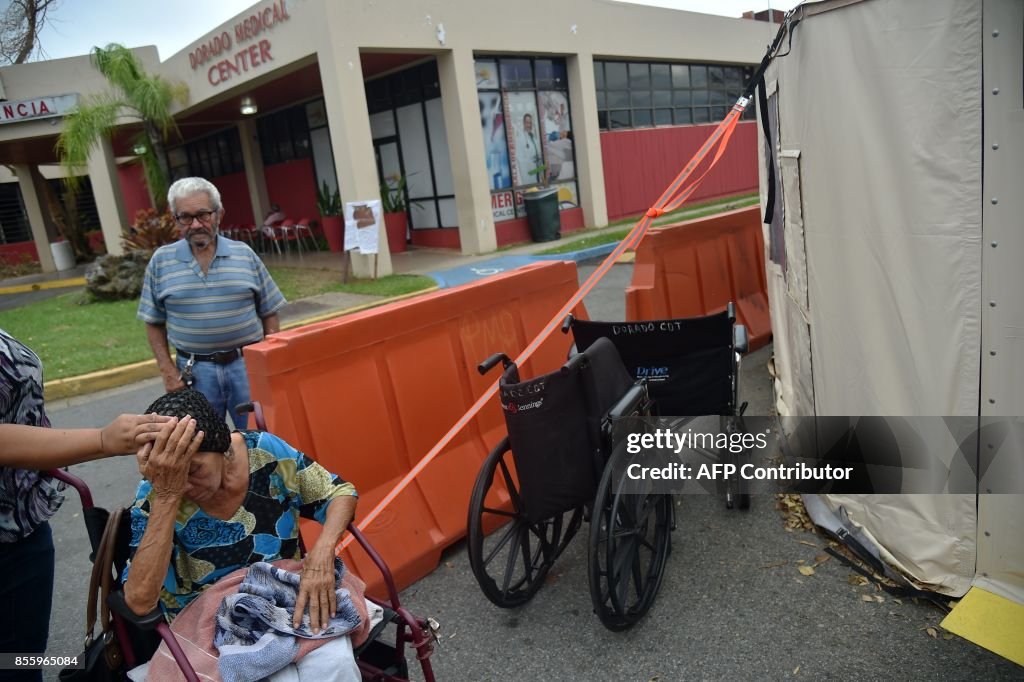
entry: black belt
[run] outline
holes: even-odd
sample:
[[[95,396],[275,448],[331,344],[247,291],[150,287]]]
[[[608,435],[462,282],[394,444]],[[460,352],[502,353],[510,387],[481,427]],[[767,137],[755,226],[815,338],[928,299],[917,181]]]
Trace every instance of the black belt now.
[[[196,354],[190,353],[177,349],[177,354],[187,360],[190,359],[197,362],[213,362],[219,364],[229,364],[242,357],[242,349],[238,348],[233,350],[217,352],[209,354]]]

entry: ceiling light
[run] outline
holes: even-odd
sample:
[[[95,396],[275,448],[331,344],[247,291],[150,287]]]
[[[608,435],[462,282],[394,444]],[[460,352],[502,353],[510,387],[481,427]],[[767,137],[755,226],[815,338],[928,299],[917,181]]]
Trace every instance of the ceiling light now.
[[[257,113],[258,109],[256,102],[249,95],[242,98],[240,106],[240,113],[244,115],[253,115]]]

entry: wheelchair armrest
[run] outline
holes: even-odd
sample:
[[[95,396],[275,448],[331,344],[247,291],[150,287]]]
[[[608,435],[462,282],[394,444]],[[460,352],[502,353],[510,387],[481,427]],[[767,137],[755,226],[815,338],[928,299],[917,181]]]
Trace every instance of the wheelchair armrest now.
[[[608,419],[617,419],[632,414],[647,395],[647,389],[644,383],[639,383],[632,386],[618,401],[608,412]]]
[[[734,348],[737,353],[745,354],[748,350],[748,342],[747,331],[744,325],[740,324],[734,326]]]
[[[135,613],[126,603],[123,591],[117,590],[110,593],[107,599],[107,604],[109,608],[127,622],[141,630],[148,631],[153,630],[161,623],[165,623],[163,612],[157,607],[147,614],[140,616]]]

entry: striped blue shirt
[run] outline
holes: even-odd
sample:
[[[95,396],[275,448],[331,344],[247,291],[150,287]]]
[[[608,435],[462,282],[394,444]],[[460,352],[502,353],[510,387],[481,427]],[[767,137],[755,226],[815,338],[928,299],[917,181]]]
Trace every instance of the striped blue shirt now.
[[[215,255],[207,273],[203,273],[186,239],[158,248],[147,266],[137,317],[149,324],[165,324],[170,345],[183,351],[202,354],[234,349],[263,339],[262,319],[276,312],[285,304],[285,300],[260,258],[246,244],[218,235]]]

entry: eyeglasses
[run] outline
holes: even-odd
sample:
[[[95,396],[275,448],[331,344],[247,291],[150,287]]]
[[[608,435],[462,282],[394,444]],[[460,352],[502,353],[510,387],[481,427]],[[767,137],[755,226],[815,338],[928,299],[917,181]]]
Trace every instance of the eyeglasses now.
[[[194,214],[183,213],[177,214],[174,217],[178,224],[184,227],[189,227],[196,220],[205,225],[211,224],[216,211],[205,210],[201,210]]]

